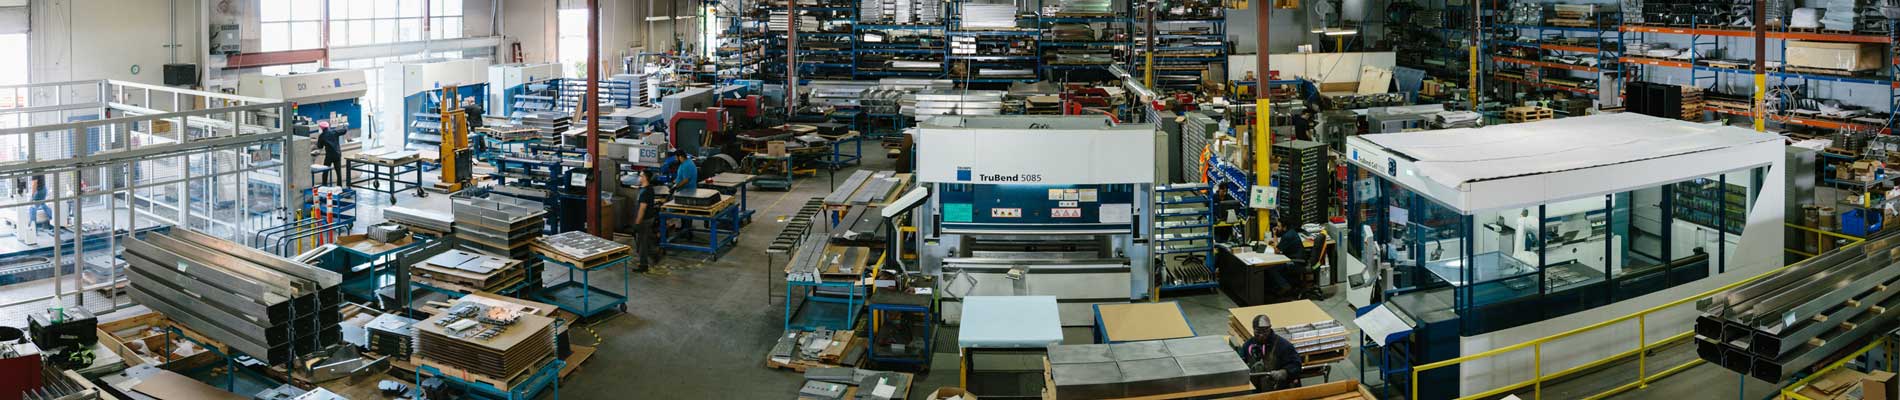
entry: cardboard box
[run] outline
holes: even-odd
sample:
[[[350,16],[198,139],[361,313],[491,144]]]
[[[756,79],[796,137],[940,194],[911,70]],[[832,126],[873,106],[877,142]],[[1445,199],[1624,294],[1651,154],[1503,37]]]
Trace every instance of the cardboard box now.
[[[1880,48],[1877,44],[1867,43],[1842,43],[1787,40],[1785,55],[1787,65],[1793,66],[1848,71],[1861,71],[1877,69],[1884,66]]]
[[[1863,400],[1895,400],[1897,395],[1896,390],[1900,388],[1896,386],[1896,376],[1893,372],[1881,371],[1867,373],[1861,381]]]
[[[780,157],[787,155],[787,143],[781,140],[769,141],[767,147],[767,156]]]
[[[954,398],[959,398],[962,400],[978,400],[977,396],[966,391],[960,388],[952,387],[941,387],[930,393],[925,400],[948,400]]]

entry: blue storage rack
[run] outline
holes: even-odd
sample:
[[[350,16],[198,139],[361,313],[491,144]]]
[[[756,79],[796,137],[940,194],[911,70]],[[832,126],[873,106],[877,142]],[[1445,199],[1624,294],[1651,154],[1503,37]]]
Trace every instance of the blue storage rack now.
[[[1158,186],[1155,190],[1154,222],[1152,243],[1156,257],[1156,265],[1167,265],[1175,255],[1198,254],[1202,256],[1202,265],[1208,270],[1207,281],[1172,283],[1166,268],[1157,268],[1159,288],[1163,292],[1169,291],[1212,288],[1217,286],[1214,241],[1215,202],[1213,188],[1207,184],[1195,183]]]

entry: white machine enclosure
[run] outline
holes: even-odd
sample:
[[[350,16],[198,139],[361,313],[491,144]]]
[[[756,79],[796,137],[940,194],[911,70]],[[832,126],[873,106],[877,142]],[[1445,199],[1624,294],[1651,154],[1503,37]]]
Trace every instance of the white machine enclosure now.
[[[1093,305],[1124,303],[1147,296],[1153,255],[1147,239],[1152,221],[1149,215],[1155,125],[1117,125],[1102,117],[998,116],[941,116],[924,122],[916,131],[918,181],[933,192],[925,212],[913,213],[920,234],[921,269],[938,277],[944,321],[954,324],[961,320],[961,298],[968,296],[1056,296],[1063,326],[1081,326],[1093,324]],[[981,186],[1032,192],[1048,187],[1050,207],[1075,210],[1086,208],[1095,221],[1061,219],[1069,215],[1050,208],[1046,220],[1032,220],[1039,204],[1026,203],[1000,210],[1020,210],[1025,220],[1020,223],[945,222],[946,198],[957,192],[984,193],[968,188]],[[1112,188],[1128,188],[1124,203],[1110,202],[1107,193]],[[974,198],[974,203],[989,206],[1010,204],[1000,198]],[[1061,197],[1063,191],[1087,193],[1076,197]],[[1097,188],[1104,191],[1101,201],[1094,204]],[[1000,215],[997,208],[991,208],[988,215]],[[1063,247],[1079,244],[1088,250]]]
[[[362,70],[350,69],[342,69],[287,75],[267,75],[255,74],[242,76],[239,81],[238,94],[244,96],[275,99],[279,99],[298,104],[311,104],[363,97],[368,89],[366,74]]]
[[[402,110],[408,96],[452,85],[469,85],[486,83],[486,61],[475,59],[454,60],[387,64],[380,77],[383,81],[377,129],[380,145],[398,149],[404,146],[407,110]]]
[[[502,110],[508,110],[508,96],[506,92],[511,89],[523,85],[553,80],[561,77],[560,65],[552,63],[513,63],[492,65],[488,67],[488,89],[487,104],[483,105],[490,114],[501,115]]]

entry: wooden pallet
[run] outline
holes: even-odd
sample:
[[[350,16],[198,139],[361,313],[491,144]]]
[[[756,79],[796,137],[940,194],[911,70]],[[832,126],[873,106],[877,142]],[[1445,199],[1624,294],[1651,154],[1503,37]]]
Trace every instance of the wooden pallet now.
[[[535,363],[536,367],[525,368],[507,379],[498,379],[482,374],[467,371],[423,358],[412,356],[411,361],[413,365],[422,366],[428,366],[436,369],[444,375],[470,382],[475,382],[490,385],[502,391],[507,391],[513,389],[515,385],[522,384],[529,377],[540,370],[547,363],[553,360],[552,356],[545,358],[540,362]]]
[[[596,266],[596,265],[631,255],[631,248],[623,244],[615,249],[582,259],[578,259],[570,257],[561,252],[535,241],[529,248],[541,255],[563,263],[584,268]]]
[[[573,345],[571,346],[572,352],[565,360],[566,364],[557,375],[564,381],[573,373],[581,369],[582,365],[598,350],[596,347]]]
[[[670,213],[706,217],[710,217],[715,216],[729,208],[735,206],[737,202],[736,198],[732,196],[726,196],[721,201],[709,206],[691,206],[680,204],[676,202],[669,202],[661,206],[662,211]]]
[[[1540,121],[1554,118],[1554,110],[1542,107],[1520,106],[1522,107],[1513,107],[1505,109],[1504,116],[1506,121],[1514,123]]]

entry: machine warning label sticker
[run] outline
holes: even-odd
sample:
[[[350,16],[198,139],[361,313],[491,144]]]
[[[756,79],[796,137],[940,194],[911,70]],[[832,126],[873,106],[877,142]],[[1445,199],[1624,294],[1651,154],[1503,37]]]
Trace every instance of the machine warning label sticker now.
[[[1051,210],[1051,218],[1081,218],[1081,209],[1077,208],[1055,208]]]
[[[1020,218],[1022,215],[1022,210],[1019,208],[992,208],[990,211],[991,218]]]
[[[966,203],[944,203],[942,210],[942,217],[945,222],[972,222],[973,218],[973,205]]]

